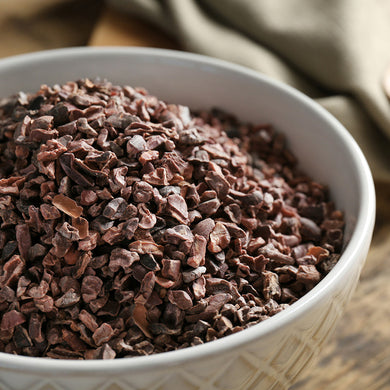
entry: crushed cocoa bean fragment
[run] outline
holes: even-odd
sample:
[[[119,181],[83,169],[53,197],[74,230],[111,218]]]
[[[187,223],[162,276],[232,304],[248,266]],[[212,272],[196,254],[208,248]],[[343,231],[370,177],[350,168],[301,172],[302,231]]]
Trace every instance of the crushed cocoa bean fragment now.
[[[15,310],[12,310],[5,313],[4,314],[2,318],[0,328],[2,331],[5,330],[13,329],[17,326],[25,322],[26,320],[25,316],[21,313]]]
[[[107,323],[103,323],[100,327],[95,330],[92,336],[92,337],[94,341],[97,346],[101,346],[102,344],[106,343],[114,336],[114,332],[111,326]]]
[[[55,306],[58,308],[67,308],[76,304],[80,301],[80,297],[78,293],[72,288],[71,288],[63,295],[55,301]]]
[[[165,103],[141,88],[122,87],[86,79],[51,88],[44,84],[36,94],[20,94],[0,101],[0,280],[0,351],[60,359],[109,359],[158,353],[201,344],[238,332],[265,320],[288,307],[316,285],[338,263],[343,243],[344,216],[329,199],[326,186],[313,181],[296,168],[297,160],[286,147],[286,139],[269,125],[246,124],[218,110],[191,113],[187,107]]]
[[[64,195],[60,194],[58,194],[53,198],[52,203],[56,208],[70,216],[74,218],[80,217],[82,213],[83,209],[82,207],[77,205],[77,203],[73,200]]]
[[[186,310],[192,307],[193,305],[192,300],[190,296],[186,291],[180,290],[169,290],[167,296],[169,300],[172,304],[175,304],[178,308],[182,310]]]

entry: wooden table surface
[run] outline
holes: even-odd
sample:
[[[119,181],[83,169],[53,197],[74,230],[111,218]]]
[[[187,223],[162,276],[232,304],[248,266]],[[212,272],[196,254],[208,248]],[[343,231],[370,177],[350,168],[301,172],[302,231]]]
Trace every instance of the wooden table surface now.
[[[331,341],[322,354],[319,362],[312,370],[310,375],[302,379],[290,390],[381,390],[390,389],[390,206],[390,184],[377,184],[377,220],[371,249],[357,289]],[[179,44],[156,29],[142,22],[106,9],[101,0],[85,0],[81,1],[69,0],[0,0],[0,57],[38,50],[77,45],[113,45],[148,46],[180,49]]]

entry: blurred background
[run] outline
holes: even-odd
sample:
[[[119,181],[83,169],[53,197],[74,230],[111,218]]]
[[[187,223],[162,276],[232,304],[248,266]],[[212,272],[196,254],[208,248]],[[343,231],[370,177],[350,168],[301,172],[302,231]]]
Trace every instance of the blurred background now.
[[[314,98],[337,117],[355,137],[369,161],[375,179],[378,207],[376,227],[370,253],[354,298],[321,359],[308,376],[293,386],[293,390],[350,390],[381,390],[390,388],[390,331],[388,324],[390,317],[390,101],[390,1],[370,0],[292,0],[287,3],[279,0],[208,0],[110,0],[0,0],[0,58],[34,51],[73,46],[99,46],[112,45],[157,47],[193,51],[222,58],[248,66],[294,86]]]

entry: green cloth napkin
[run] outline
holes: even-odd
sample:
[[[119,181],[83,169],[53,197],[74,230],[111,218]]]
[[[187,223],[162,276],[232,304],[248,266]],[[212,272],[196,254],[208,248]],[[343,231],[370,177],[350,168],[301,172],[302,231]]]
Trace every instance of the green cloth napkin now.
[[[163,29],[174,37],[186,50],[220,58],[246,66],[293,86],[316,100],[343,123],[360,145],[368,160],[377,182],[390,184],[390,101],[383,90],[383,78],[386,70],[390,65],[390,0],[384,0],[159,0],[107,0],[114,6],[133,15],[144,19]]]

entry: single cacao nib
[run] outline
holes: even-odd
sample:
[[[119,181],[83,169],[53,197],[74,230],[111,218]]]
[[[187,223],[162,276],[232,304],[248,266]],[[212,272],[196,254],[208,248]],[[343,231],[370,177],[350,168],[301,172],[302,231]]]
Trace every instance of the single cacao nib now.
[[[163,102],[143,89],[84,79],[52,87],[44,85],[34,94],[21,93],[0,102],[0,136],[1,140],[0,171],[0,352],[61,359],[110,359],[153,354],[202,344],[243,330],[270,317],[296,301],[317,284],[337,264],[343,243],[344,218],[331,201],[326,187],[306,176],[296,166],[297,160],[286,147],[286,138],[270,126],[245,123],[219,110],[192,112],[188,107]]]
[[[6,330],[13,329],[17,326],[24,323],[26,320],[25,316],[21,313],[15,310],[12,310],[5,313],[4,314],[1,321],[0,329],[2,330]]]

